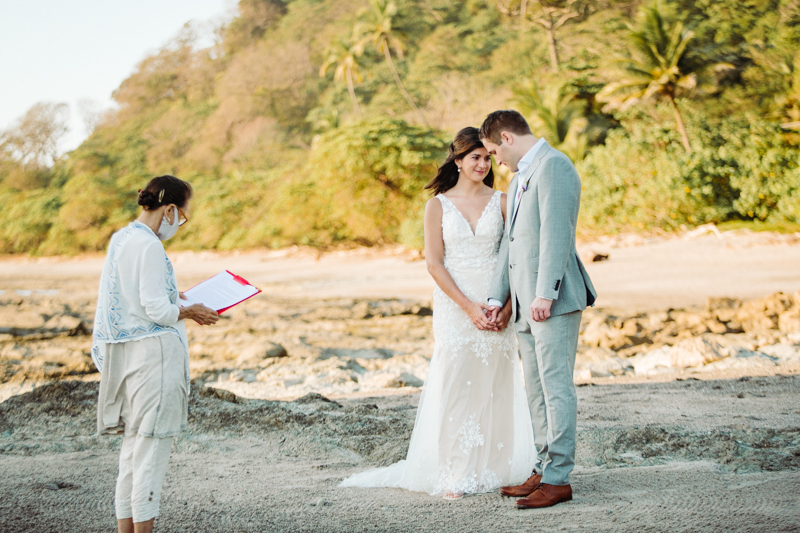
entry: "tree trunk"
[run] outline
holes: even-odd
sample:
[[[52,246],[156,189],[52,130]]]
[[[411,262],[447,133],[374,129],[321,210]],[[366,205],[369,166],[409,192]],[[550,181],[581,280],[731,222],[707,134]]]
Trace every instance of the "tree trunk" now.
[[[406,90],[401,80],[393,62],[389,48],[388,43],[384,41],[382,45],[385,57],[390,66],[392,72],[396,83],[401,93],[418,116],[425,125],[429,125],[424,116],[414,102],[410,95]]]
[[[520,13],[520,24],[522,28],[525,28],[525,24],[527,16],[527,0],[521,0]]]
[[[557,72],[559,68],[559,62],[556,45],[555,32],[551,24],[549,28],[547,27],[545,28],[547,33],[550,56],[551,67],[553,72]]]
[[[678,130],[681,135],[682,143],[687,153],[691,153],[692,151],[682,118],[676,102],[674,98],[670,96],[669,99],[673,106],[675,114],[677,125]]]
[[[348,91],[350,95],[353,105],[359,119],[360,120],[363,118],[360,109],[355,93],[354,89],[354,85],[352,79],[351,71],[349,69],[345,69],[345,74],[347,83]]]

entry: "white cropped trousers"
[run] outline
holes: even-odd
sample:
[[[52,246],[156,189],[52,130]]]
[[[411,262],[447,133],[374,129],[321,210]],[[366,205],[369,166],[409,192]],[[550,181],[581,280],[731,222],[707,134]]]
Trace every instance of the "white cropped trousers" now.
[[[134,433],[124,435],[120,452],[119,473],[116,487],[115,506],[117,519],[133,518],[134,523],[145,522],[158,516],[161,491],[167,468],[170,452],[174,437],[162,438],[147,437]]]

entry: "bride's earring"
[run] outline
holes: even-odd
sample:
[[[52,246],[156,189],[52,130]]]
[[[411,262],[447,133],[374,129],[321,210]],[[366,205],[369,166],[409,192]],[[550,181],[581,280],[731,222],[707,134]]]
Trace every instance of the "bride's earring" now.
[[[457,172],[460,173],[461,171],[461,167],[457,167]]]

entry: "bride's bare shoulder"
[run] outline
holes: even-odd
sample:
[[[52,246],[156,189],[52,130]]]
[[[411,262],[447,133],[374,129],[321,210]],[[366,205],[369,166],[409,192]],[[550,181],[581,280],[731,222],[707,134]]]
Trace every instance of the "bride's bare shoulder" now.
[[[434,196],[427,201],[426,206],[426,210],[431,209],[437,209],[441,212],[442,206],[441,200],[437,197],[439,196]]]
[[[441,201],[438,197],[434,196],[428,200],[426,205],[425,214],[426,218],[433,216],[440,218],[442,217],[443,209]]]

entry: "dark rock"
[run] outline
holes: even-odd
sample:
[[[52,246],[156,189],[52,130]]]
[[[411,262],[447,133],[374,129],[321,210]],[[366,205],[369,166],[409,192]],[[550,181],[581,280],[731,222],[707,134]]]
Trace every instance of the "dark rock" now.
[[[270,359],[288,357],[288,352],[282,345],[268,341],[264,341],[264,345],[258,347],[254,346],[243,351],[243,353],[237,358],[236,363],[237,367],[242,368],[255,368],[261,366],[264,361]]]
[[[242,400],[238,398],[235,394],[231,392],[226,390],[213,388],[214,387],[205,386],[198,391],[198,395],[202,397],[217,398],[224,401],[236,404],[242,403]]]
[[[2,306],[0,309],[0,333],[4,333],[18,336],[36,333],[44,327],[45,323],[44,317],[37,312],[21,310],[16,306]]]
[[[800,307],[796,307],[791,310],[780,314],[779,317],[779,328],[781,332],[786,333],[800,332]]]
[[[369,303],[370,302],[362,301],[355,304],[352,308],[352,317],[358,319],[367,319],[373,316],[371,307]]]
[[[430,307],[421,305],[417,305],[412,307],[412,314],[419,316],[433,316],[433,311]]]
[[[409,373],[405,373],[405,372],[391,380],[386,386],[390,388],[415,387],[420,387],[423,385],[423,381],[415,376]]]
[[[741,307],[742,302],[739,298],[717,297],[708,297],[706,303],[706,313],[711,314],[720,311],[735,311]]]
[[[310,404],[314,403],[319,402],[330,404],[337,407],[342,407],[341,404],[322,395],[317,393],[309,393],[304,396],[295,400],[291,403],[304,404]]]
[[[319,358],[321,361],[333,357],[337,357],[343,359],[388,359],[394,356],[394,352],[388,349],[380,348],[358,349],[336,348],[327,348],[321,351]]]

